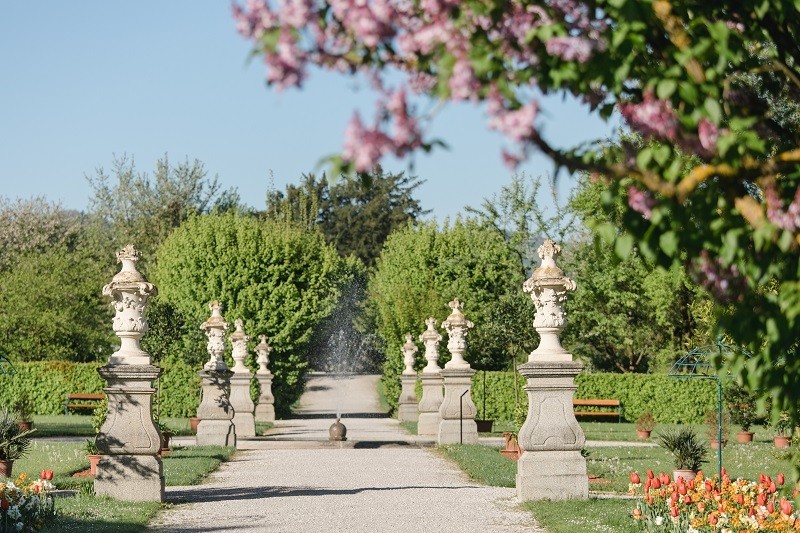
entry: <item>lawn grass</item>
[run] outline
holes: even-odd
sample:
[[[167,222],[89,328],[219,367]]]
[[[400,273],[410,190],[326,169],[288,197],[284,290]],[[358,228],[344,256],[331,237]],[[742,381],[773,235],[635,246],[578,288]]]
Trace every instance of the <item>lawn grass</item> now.
[[[418,422],[404,421],[399,423],[400,427],[407,431],[410,435],[418,435]]]
[[[59,436],[80,436],[93,437],[95,433],[92,424],[92,415],[70,414],[68,415],[34,415],[33,419],[35,431],[33,438]],[[177,435],[192,435],[188,418],[172,417],[163,417],[162,421]]]
[[[14,463],[14,475],[24,472],[35,478],[43,468],[55,470],[53,482],[57,488],[77,490],[81,493],[76,497],[60,498],[56,499],[57,518],[44,531],[90,531],[139,532],[144,530],[148,522],[163,505],[157,502],[123,502],[103,497],[92,496],[93,477],[72,478],[71,474],[89,467],[83,443],[34,441],[28,454]],[[197,484],[222,462],[228,460],[235,451],[233,447],[206,446],[176,447],[170,454],[162,458],[166,485],[171,486]]]
[[[643,478],[647,469],[671,474],[674,465],[670,453],[658,447],[618,446],[588,448],[587,468],[588,474],[601,477],[602,483],[590,483],[590,499],[585,501],[553,502],[549,501],[529,502],[523,505],[549,533],[570,533],[575,531],[628,532],[639,531],[629,515],[635,504],[633,500],[591,498],[592,494],[605,493],[611,495],[624,495],[628,490],[630,472],[637,471]],[[501,456],[497,448],[479,445],[449,445],[438,447],[437,451],[454,462],[472,479],[482,484],[505,487],[515,487],[516,463]],[[732,478],[744,478],[756,481],[762,472],[775,477],[779,472],[790,473],[793,465],[771,443],[756,442],[749,444],[729,444],[723,451],[723,464]],[[709,463],[703,466],[706,474],[712,476],[717,469],[716,454],[709,456]]]

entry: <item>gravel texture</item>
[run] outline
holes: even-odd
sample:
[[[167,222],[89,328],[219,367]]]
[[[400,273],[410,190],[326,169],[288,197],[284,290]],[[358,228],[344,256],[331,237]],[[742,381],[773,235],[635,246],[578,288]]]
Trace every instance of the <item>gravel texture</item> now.
[[[167,499],[175,505],[159,514],[151,525],[151,531],[170,532],[207,531],[268,531],[283,532],[306,531],[368,532],[540,532],[530,514],[517,508],[514,489],[481,486],[472,482],[456,467],[423,447],[430,443],[406,434],[395,420],[381,416],[375,393],[376,376],[354,376],[337,380],[317,375],[310,380],[294,419],[278,422],[268,436],[238,443],[241,450],[200,486],[167,488]],[[329,443],[327,430],[338,410],[348,429],[348,442]]]

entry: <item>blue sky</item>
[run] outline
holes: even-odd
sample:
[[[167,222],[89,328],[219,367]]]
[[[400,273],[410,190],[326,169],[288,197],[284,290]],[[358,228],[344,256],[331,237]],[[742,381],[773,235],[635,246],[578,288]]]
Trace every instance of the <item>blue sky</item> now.
[[[368,118],[372,116],[374,95],[351,79],[322,73],[311,76],[303,90],[278,93],[265,87],[261,60],[248,61],[249,45],[236,33],[228,2],[153,1],[121,2],[90,1],[74,2],[6,0],[0,4],[0,195],[11,198],[43,195],[69,208],[86,209],[91,190],[84,177],[102,166],[110,169],[114,154],[134,156],[138,170],[150,172],[164,152],[173,160],[200,159],[211,175],[217,174],[224,188],[237,187],[245,203],[263,209],[265,193],[271,186],[280,190],[314,168],[322,157],[340,151],[344,128],[354,108],[361,109]],[[500,162],[500,135],[486,130],[482,110],[469,105],[449,105],[441,112],[429,134],[445,139],[451,148],[417,156],[413,173],[426,181],[416,195],[435,218],[453,217],[467,205],[476,206],[510,181],[510,173]],[[574,104],[550,98],[542,108],[548,118],[544,135],[558,146],[606,136],[610,129]],[[552,165],[539,155],[520,168],[534,175],[551,173]],[[391,170],[404,170],[407,162],[388,161],[385,166]]]

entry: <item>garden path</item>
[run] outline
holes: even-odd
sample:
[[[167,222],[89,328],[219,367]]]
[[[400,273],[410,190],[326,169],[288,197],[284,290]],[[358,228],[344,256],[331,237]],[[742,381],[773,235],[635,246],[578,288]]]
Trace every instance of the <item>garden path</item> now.
[[[263,531],[291,532],[300,530],[364,532],[540,532],[530,514],[517,508],[514,489],[482,486],[472,482],[455,466],[426,448],[432,440],[409,435],[393,420],[380,411],[375,390],[377,376],[349,376],[337,380],[326,376],[312,376],[292,419],[279,421],[267,436],[240,442],[240,450],[230,462],[224,464],[201,486],[167,487],[167,500],[177,505],[160,513],[151,526],[151,531],[164,532]],[[328,442],[328,429],[338,408],[348,429],[348,441],[340,444]]]

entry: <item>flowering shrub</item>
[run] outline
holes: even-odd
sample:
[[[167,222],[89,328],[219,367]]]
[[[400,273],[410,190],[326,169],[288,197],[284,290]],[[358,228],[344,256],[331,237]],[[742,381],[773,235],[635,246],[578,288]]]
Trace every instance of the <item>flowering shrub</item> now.
[[[683,478],[671,480],[669,475],[663,473],[655,476],[650,469],[643,484],[636,472],[631,474],[630,494],[643,497],[632,512],[633,519],[639,523],[642,529],[650,531],[667,531],[700,533],[720,531],[726,533],[754,530],[776,532],[800,531],[800,516],[790,500],[781,494],[780,489],[784,484],[784,475],[780,473],[774,481],[763,473],[757,482],[743,479],[731,480],[723,468],[721,484],[719,477],[707,478],[699,471],[695,479],[686,482]]]
[[[32,481],[26,473],[21,473],[16,480],[0,483],[0,531],[5,532],[19,531],[24,532],[35,531],[43,527],[45,523],[55,515],[53,499],[49,493],[55,488],[50,482],[53,474],[52,470],[43,470],[39,479]]]

